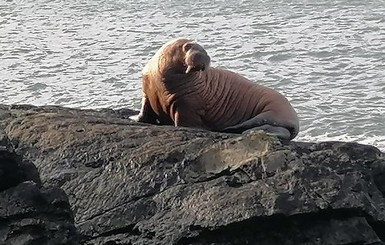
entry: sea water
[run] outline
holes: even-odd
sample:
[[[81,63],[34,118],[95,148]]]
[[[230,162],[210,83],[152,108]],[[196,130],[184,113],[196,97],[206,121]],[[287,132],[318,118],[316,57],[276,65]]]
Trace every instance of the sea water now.
[[[127,108],[139,109],[141,94],[141,69],[160,46],[172,38],[185,37],[198,41],[208,52],[212,59],[212,66],[221,67],[237,72],[258,83],[276,89],[287,97],[299,114],[301,131],[296,140],[307,141],[321,141],[332,140],[353,141],[374,145],[385,151],[385,1],[329,0],[277,0],[273,1],[257,0],[210,0],[195,1],[167,0],[0,0],[0,103],[9,104],[58,105],[77,108]]]

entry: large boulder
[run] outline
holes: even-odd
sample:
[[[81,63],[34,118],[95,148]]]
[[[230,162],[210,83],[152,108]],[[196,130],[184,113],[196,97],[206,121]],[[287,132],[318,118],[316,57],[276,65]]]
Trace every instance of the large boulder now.
[[[58,107],[0,106],[0,127],[13,144],[17,153],[36,165],[44,185],[60,187],[67,193],[75,218],[75,222],[83,244],[293,244],[385,244],[385,155],[375,147],[346,142],[305,143],[301,142],[282,143],[274,137],[258,132],[243,135],[223,134],[194,129],[149,125],[132,122],[127,117],[137,112],[129,110],[81,110]]]

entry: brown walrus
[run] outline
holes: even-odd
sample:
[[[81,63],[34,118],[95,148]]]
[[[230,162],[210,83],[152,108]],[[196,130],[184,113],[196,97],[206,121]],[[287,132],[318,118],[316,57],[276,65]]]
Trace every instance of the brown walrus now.
[[[143,94],[141,111],[137,117],[137,121],[158,124],[201,128],[213,131],[235,133],[240,133],[250,129],[260,129],[274,134],[283,139],[292,140],[299,132],[299,121],[295,111],[286,98],[275,90],[254,83],[240,75],[227,70],[210,67],[210,58],[205,50],[198,44],[187,39],[176,39],[168,42],[160,48],[145,66],[142,73],[142,88]]]

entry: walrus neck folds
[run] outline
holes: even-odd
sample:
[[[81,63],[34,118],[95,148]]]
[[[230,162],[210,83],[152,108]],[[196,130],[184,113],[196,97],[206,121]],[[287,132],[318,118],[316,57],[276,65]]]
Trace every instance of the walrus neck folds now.
[[[183,72],[181,73],[175,73],[171,70],[168,70],[163,76],[162,82],[170,86],[180,86],[183,84],[196,84],[204,81],[201,79],[204,75],[206,71],[192,71],[188,73],[187,74]]]

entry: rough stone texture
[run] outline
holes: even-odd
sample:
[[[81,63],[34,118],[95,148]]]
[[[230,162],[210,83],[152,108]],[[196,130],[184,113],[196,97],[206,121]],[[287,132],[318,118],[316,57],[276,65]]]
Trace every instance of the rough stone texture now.
[[[13,147],[7,136],[3,133],[0,132],[0,192],[12,187],[16,186],[23,181],[27,181],[31,180],[40,185],[41,183],[38,172],[36,168],[32,163],[28,162],[23,162],[21,157],[15,154]]]
[[[0,244],[13,245],[70,244],[77,244],[78,237],[73,222],[73,218],[67,197],[63,191],[57,188],[50,188],[42,187],[38,172],[35,166],[29,162],[23,161],[21,157],[15,154],[12,144],[4,133],[0,133]]]
[[[346,142],[304,143],[300,142],[282,143],[275,138],[259,132],[242,135],[222,134],[193,129],[146,125],[132,122],[126,118],[136,112],[128,110],[80,110],[56,107],[35,107],[27,106],[0,106],[0,127],[10,139],[18,154],[33,162],[38,168],[43,184],[62,188],[68,195],[75,218],[75,222],[83,244],[284,244],[385,244],[385,155],[374,147]]]

